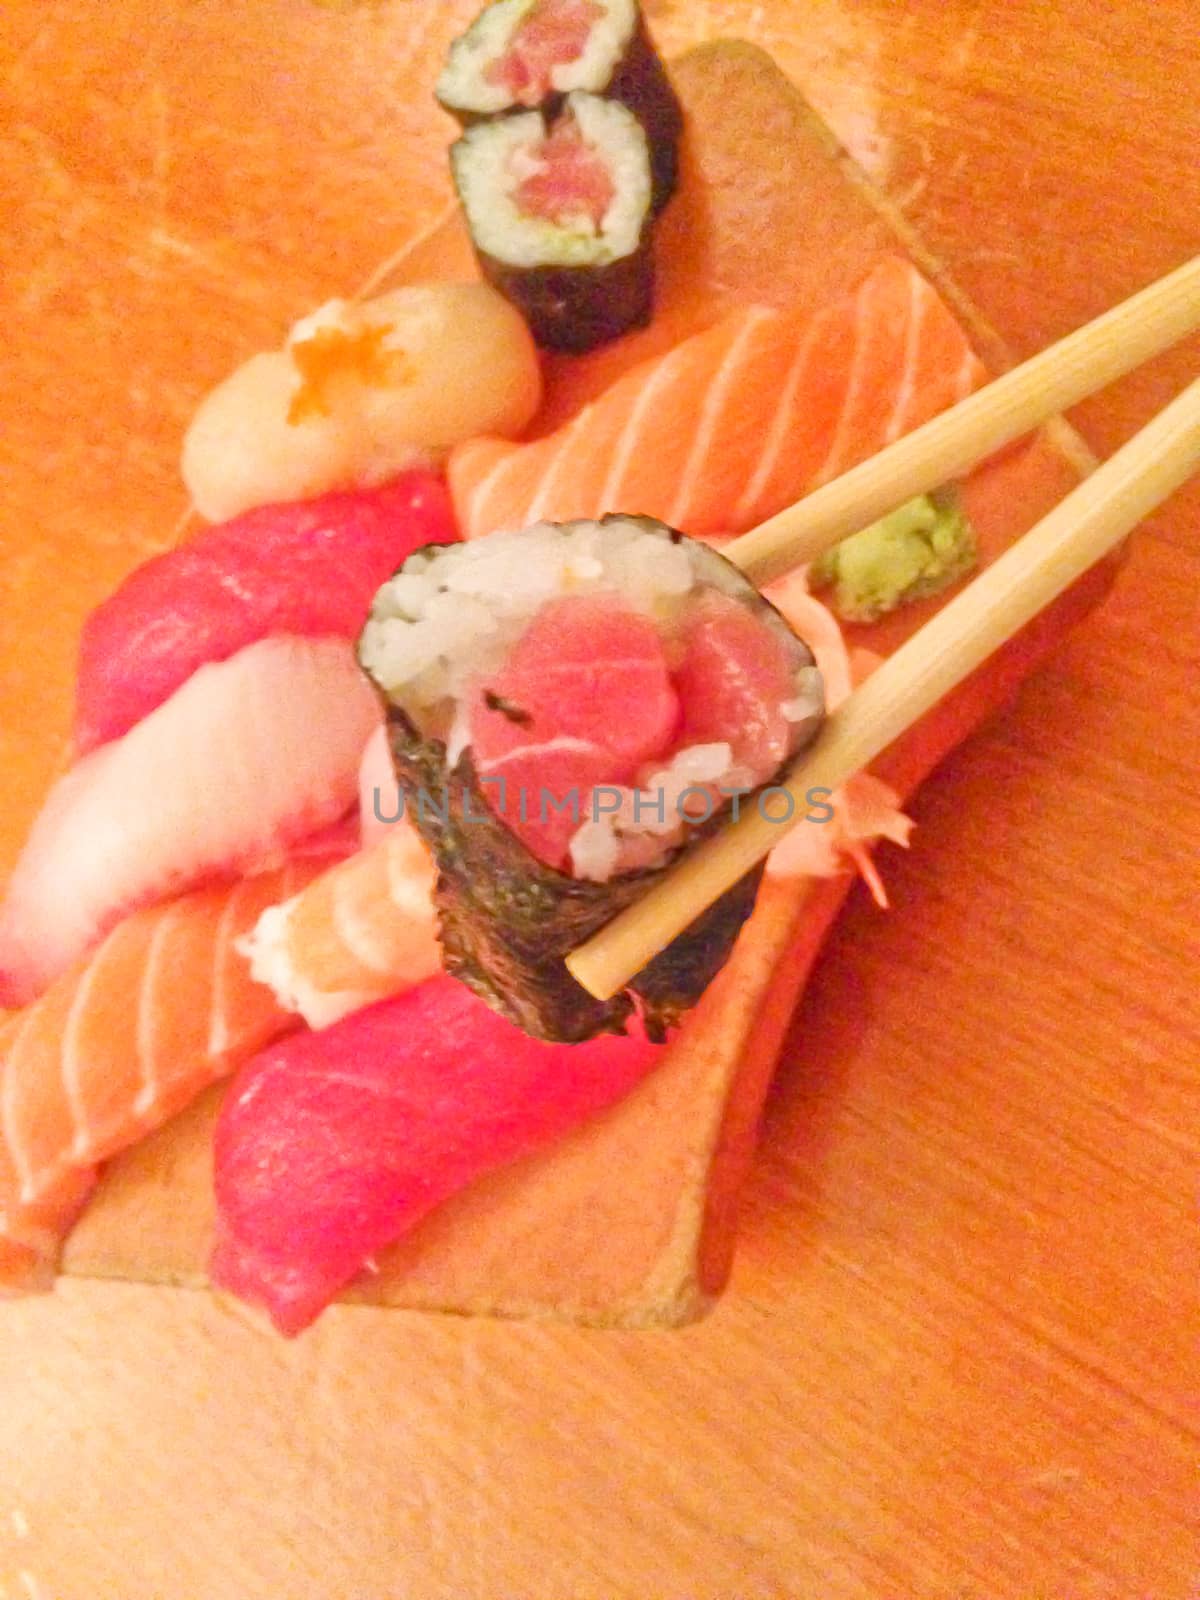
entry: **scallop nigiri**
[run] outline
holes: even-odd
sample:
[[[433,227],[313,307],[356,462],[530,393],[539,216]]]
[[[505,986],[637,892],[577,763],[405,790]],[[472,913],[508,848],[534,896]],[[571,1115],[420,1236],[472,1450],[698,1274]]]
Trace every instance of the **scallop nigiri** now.
[[[331,301],[291,328],[285,348],[254,355],[206,396],[195,415],[183,444],[182,475],[201,515],[218,522],[259,506],[353,488],[370,488],[413,466],[435,464],[454,444],[482,432],[508,437],[521,433],[542,399],[540,367],[534,341],[518,312],[484,282],[404,285],[367,301]]]

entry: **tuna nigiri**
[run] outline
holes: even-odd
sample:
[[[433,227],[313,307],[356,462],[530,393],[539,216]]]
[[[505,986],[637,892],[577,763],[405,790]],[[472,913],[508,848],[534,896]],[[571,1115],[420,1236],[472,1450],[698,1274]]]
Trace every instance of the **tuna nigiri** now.
[[[614,510],[651,515],[696,536],[746,530],[960,399],[985,380],[986,374],[954,319],[926,280],[908,262],[888,256],[872,271],[855,293],[814,314],[746,308],[628,373],[573,419],[546,437],[524,445],[486,438],[459,445],[449,464],[450,485],[462,532],[470,538],[543,519],[593,518]]]
[[[265,506],[208,530],[137,568],[88,618],[81,636],[74,735],[77,754],[124,733],[163,702],[203,664],[224,660],[268,634],[356,637],[377,587],[412,551],[427,544],[448,542],[457,537],[445,483],[429,473],[413,472],[373,491],[331,494],[309,501]]]
[[[427,847],[407,820],[387,830],[373,845],[330,868],[294,897],[265,911],[241,946],[256,980],[269,985],[281,1003],[315,1028],[325,1027],[356,1010],[399,993],[433,976],[442,967],[434,899],[435,871]]]
[[[58,981],[0,1034],[0,1291],[37,1287],[53,1270],[60,1246],[95,1183],[95,1167],[173,1116],[208,1084],[228,1073],[297,1021],[253,980],[235,945],[265,908],[298,889],[323,866],[315,857],[228,886],[206,889],[133,915],[113,930],[95,952]]]
[[[13,873],[0,915],[0,1004],[27,1004],[126,913],[220,874],[232,876],[287,853],[292,844],[341,817],[355,801],[359,760],[378,719],[377,705],[344,639],[299,639],[283,635],[252,644],[227,661],[201,668],[173,696],[120,739],[94,750],[53,787]]]
[[[3,1121],[0,1117],[0,1296],[32,1292],[51,1287],[55,1273],[55,1263],[61,1241],[82,1209],[95,1186],[96,1174],[92,1168],[80,1167],[64,1173],[37,1201],[22,1205],[19,1199],[20,1180],[8,1151]],[[0,1062],[6,1061],[23,1020],[15,1015],[0,1026]],[[0,1065],[0,1093],[4,1082]]]
[[[241,1072],[224,1104],[215,1135],[216,1242],[211,1267],[212,1282],[267,1310],[279,1331],[292,1336],[308,1326],[375,1253],[472,1180],[547,1143],[621,1098],[657,1064],[664,1050],[640,1037],[604,1037],[573,1047],[534,1041],[451,978],[441,976],[316,1034],[304,1034],[268,1049]]]

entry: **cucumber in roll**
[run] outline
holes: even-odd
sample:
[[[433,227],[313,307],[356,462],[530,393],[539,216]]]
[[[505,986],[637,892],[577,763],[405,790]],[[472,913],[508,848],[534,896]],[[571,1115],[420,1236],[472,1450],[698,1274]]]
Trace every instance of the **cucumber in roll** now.
[[[569,92],[583,90],[624,104],[640,121],[648,140],[653,179],[653,207],[658,211],[675,189],[682,119],[681,107],[647,33],[637,0],[494,0],[452,45],[436,88],[438,101],[465,126],[514,111],[539,109],[554,117]]]
[[[723,963],[754,900],[759,873],[752,873],[641,972],[627,993],[602,1003],[581,989],[563,964],[566,954],[638,897],[662,872],[741,807],[764,803],[765,791],[815,734],[824,714],[823,687],[810,650],[740,572],[714,550],[647,518],[610,516],[597,523],[538,524],[521,532],[416,553],[378,593],[359,645],[360,662],[381,692],[404,809],[431,846],[438,868],[437,900],[447,968],[534,1036],[567,1041],[621,1028],[636,1002],[652,1035],[659,1036],[693,1004]]]
[[[559,118],[550,124],[536,111],[474,125],[451,147],[452,172],[476,252],[485,276],[521,310],[540,346],[581,353],[649,320],[654,284],[649,153],[645,135],[635,117],[623,106],[579,91],[569,96]]]

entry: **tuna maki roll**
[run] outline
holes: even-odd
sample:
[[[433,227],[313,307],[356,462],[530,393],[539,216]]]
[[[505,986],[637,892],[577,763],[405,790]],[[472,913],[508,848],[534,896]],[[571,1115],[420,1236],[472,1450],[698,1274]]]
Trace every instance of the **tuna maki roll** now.
[[[651,231],[651,177],[646,137],[635,117],[621,104],[580,92],[570,95],[560,116],[550,125],[539,111],[476,124],[451,148],[451,170],[484,275],[523,312],[538,343],[552,349],[582,353],[650,319],[654,280]]]
[[[682,119],[681,107],[650,40],[636,0],[495,0],[453,44],[435,90],[440,103],[467,128],[482,119],[521,110],[540,109],[553,117],[569,92],[583,90],[622,103],[631,110],[647,133],[653,177],[654,209],[659,210],[675,188]]]
[[[752,873],[640,973],[628,993],[600,1003],[579,986],[563,964],[566,954],[644,892],[653,879],[740,806],[753,804],[815,734],[823,717],[823,687],[811,652],[738,570],[712,549],[647,518],[609,516],[600,521],[550,524],[414,554],[377,595],[358,652],[385,705],[393,760],[408,815],[427,840],[436,859],[442,943],[448,968],[533,1036],[573,1042],[621,1026],[636,1003],[652,1036],[661,1036],[698,998],[725,959],[758,889]]]

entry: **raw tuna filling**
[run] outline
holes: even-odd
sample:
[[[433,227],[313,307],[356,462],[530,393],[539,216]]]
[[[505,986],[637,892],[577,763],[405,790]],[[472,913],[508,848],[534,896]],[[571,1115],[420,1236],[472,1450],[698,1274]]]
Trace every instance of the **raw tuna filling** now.
[[[558,121],[548,136],[537,145],[514,152],[513,168],[517,181],[512,197],[516,208],[526,216],[543,218],[561,227],[585,221],[598,231],[616,195],[616,187],[603,157],[585,141],[576,119],[568,114]]]
[[[537,0],[514,32],[504,53],[485,68],[484,77],[487,83],[504,88],[516,103],[531,106],[539,105],[554,88],[551,77],[555,68],[577,60],[586,48],[593,25],[605,16],[604,8],[590,0]]]
[[[499,671],[480,684],[470,700],[469,729],[473,758],[491,806],[538,860],[577,876],[600,878],[652,864],[684,836],[689,819],[703,820],[728,802],[722,788],[752,789],[774,775],[794,744],[795,723],[786,715],[796,697],[796,664],[784,640],[735,599],[702,589],[665,628],[622,606],[616,594],[561,598],[544,607]]]
[[[644,236],[652,201],[652,179],[647,136],[634,115],[622,104],[577,91],[569,96],[563,113],[549,124],[541,112],[521,112],[475,125],[451,149],[452,167],[474,245],[488,270],[501,270],[499,282],[515,294],[526,273],[577,266],[598,269],[584,278],[595,300],[578,300],[579,284],[560,303],[559,318],[574,306],[576,316],[607,316],[613,304],[604,286],[612,284],[603,269],[615,263],[649,263],[649,243]],[[535,292],[526,314],[545,300]]]
[[[441,743],[448,773],[469,753],[484,801],[538,861],[579,878],[597,881],[661,863],[702,822],[729,806],[732,793],[765,785],[814,732],[823,713],[823,688],[811,654],[773,609],[716,553],[645,519],[610,517],[599,523],[546,524],[413,556],[377,596],[359,650],[365,668],[422,740]]]

